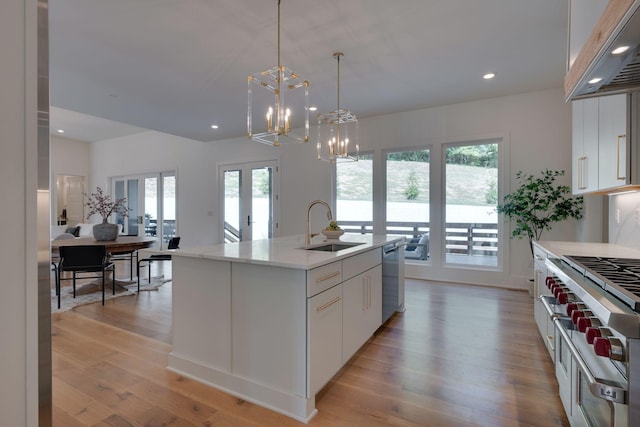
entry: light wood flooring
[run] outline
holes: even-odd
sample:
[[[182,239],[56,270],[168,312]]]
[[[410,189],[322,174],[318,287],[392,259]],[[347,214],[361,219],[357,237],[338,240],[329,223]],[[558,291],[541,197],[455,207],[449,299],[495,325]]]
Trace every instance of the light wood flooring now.
[[[397,314],[384,325],[316,397],[317,414],[309,426],[432,426],[436,427],[479,426],[568,426],[558,394],[551,360],[535,327],[532,300],[526,293],[485,287],[406,280],[406,312]],[[171,311],[171,286],[169,282],[158,290],[110,300],[102,307],[99,303],[78,307],[68,312],[53,315],[53,419],[55,427],[96,426],[296,426],[304,424],[165,370],[170,349]]]

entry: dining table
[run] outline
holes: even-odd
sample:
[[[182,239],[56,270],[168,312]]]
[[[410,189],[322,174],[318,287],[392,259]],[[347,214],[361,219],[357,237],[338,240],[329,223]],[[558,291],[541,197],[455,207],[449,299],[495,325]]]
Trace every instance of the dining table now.
[[[66,246],[81,246],[85,245],[98,246],[104,245],[108,254],[114,253],[121,253],[135,251],[153,246],[157,241],[157,237],[141,236],[119,236],[116,240],[110,241],[98,241],[92,236],[73,238],[75,239],[61,239],[51,241],[51,252],[56,256],[59,252],[59,247]],[[123,288],[127,285],[135,282],[132,279],[131,281],[119,279],[115,279],[116,286]],[[91,287],[87,287],[78,293],[89,293],[93,291]]]
[[[92,237],[80,237],[73,239],[67,239],[53,240],[51,243],[52,252],[57,253],[60,246],[75,246],[90,245],[95,246],[104,245],[108,253],[116,253],[133,251],[150,247],[157,241],[157,237],[139,236],[119,236],[116,240],[110,241],[99,241]]]

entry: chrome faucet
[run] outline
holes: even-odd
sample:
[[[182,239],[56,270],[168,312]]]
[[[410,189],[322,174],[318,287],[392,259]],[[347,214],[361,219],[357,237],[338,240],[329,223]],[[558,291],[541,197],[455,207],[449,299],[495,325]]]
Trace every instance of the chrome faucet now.
[[[318,235],[320,233],[311,233],[310,220],[310,212],[312,207],[316,204],[321,204],[325,206],[327,210],[327,217],[329,221],[333,220],[333,216],[332,213],[331,208],[327,202],[320,200],[314,200],[308,205],[307,214],[307,227],[305,239],[305,244],[307,245],[311,244],[311,238]]]

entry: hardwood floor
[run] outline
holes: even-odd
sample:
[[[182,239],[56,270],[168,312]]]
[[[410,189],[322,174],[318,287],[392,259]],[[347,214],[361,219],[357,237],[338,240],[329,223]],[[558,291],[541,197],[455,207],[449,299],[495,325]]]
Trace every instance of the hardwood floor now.
[[[394,315],[317,396],[318,415],[308,424],[312,426],[537,426],[568,426],[558,395],[553,366],[534,324],[532,300],[526,293],[485,287],[406,280],[406,312]],[[99,304],[86,305],[52,316],[54,427],[86,426],[291,426],[303,424],[166,370],[167,355],[170,350],[171,306],[171,286],[170,282],[157,290],[107,301],[104,307]]]

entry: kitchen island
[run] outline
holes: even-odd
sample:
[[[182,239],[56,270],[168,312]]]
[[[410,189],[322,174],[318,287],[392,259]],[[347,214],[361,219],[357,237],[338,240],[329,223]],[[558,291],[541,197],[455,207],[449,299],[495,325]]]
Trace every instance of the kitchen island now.
[[[242,398],[307,423],[315,414],[315,395],[369,338],[382,323],[382,249],[384,245],[402,240],[401,236],[347,234],[334,243],[358,243],[336,251],[318,250],[329,242],[318,241],[306,247],[304,236],[297,236],[203,247],[181,249],[173,254],[173,284],[172,349],[168,362],[169,369],[203,382]]]

